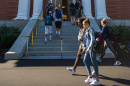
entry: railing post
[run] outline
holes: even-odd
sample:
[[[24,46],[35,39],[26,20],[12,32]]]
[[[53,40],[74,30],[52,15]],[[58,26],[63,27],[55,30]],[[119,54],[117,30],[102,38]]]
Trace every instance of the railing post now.
[[[32,31],[32,48],[33,46],[33,29]]]
[[[43,20],[43,9],[42,11],[42,22]]]
[[[62,58],[62,46],[63,46],[62,35],[61,37],[61,60]]]
[[[39,20],[39,29],[40,27],[40,18]]]
[[[38,20],[36,23],[36,35],[37,37],[37,32]]]
[[[27,46],[26,55],[27,60],[28,58],[28,47],[29,37],[27,37]]]

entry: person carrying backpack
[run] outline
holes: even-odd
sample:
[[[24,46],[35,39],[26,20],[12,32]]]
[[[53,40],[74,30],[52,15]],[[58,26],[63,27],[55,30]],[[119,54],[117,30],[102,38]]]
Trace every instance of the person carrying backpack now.
[[[121,65],[121,62],[119,61],[118,54],[113,47],[112,43],[115,43],[113,42],[115,41],[111,40],[111,36],[109,35],[113,34],[109,32],[112,32],[110,30],[112,29],[108,28],[108,27],[106,23],[107,23],[106,17],[105,19],[104,17],[101,21],[101,25],[103,26],[101,34],[104,39],[104,46],[103,53],[100,55],[102,56],[97,59],[101,62],[103,58],[104,54],[105,56],[105,52],[108,46],[109,50],[110,49],[114,56],[116,61],[114,64],[116,66]],[[114,37],[113,36],[113,38],[114,38]]]
[[[52,12],[50,10],[49,12],[49,16],[48,14],[45,18],[45,22],[44,20],[45,24],[45,45],[47,42],[47,34],[50,33],[49,41],[50,40],[52,40],[52,34],[53,30],[52,29],[52,25],[53,17],[51,16]]]
[[[85,83],[90,83],[90,85],[100,85],[99,75],[98,70],[98,66],[96,58],[96,53],[93,49],[94,44],[95,40],[95,33],[92,27],[90,27],[90,23],[89,18],[85,18],[87,19],[83,21],[83,27],[86,29],[84,37],[84,47],[83,52],[85,52],[85,53],[83,61],[85,65],[88,72],[88,77],[85,81]],[[92,75],[90,67],[89,59],[91,59],[91,61],[93,65],[95,72],[95,80],[92,76]]]
[[[73,3],[70,4],[69,13],[72,24],[72,26],[75,25],[75,21],[74,16],[75,18],[76,11],[75,7]]]
[[[56,12],[54,12],[53,17],[55,21],[56,31],[56,37],[59,36],[60,36],[60,32],[62,21],[61,23],[61,18],[64,16],[62,12],[58,10],[57,6],[56,9],[55,7]]]

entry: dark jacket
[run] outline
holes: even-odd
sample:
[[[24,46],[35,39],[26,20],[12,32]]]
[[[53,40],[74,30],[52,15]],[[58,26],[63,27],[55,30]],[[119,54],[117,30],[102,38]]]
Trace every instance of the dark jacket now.
[[[104,39],[109,38],[109,29],[107,25],[105,25],[102,29],[102,30],[101,34]]]
[[[79,7],[79,3],[77,1],[75,4],[75,9],[79,10],[78,9]]]

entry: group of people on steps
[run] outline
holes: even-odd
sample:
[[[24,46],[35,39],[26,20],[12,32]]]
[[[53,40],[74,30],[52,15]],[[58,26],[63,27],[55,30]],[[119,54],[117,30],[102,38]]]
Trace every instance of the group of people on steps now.
[[[50,42],[52,39],[52,34],[53,30],[52,27],[52,21],[55,21],[56,31],[56,37],[60,37],[60,33],[61,25],[62,24],[61,20],[64,15],[63,14],[58,8],[59,7],[55,7],[55,11],[53,14],[53,5],[50,0],[49,2],[48,0],[48,3],[46,7],[46,11],[47,15],[45,18],[45,22],[44,20],[45,24],[45,45],[47,42],[47,35],[50,34],[49,38]]]

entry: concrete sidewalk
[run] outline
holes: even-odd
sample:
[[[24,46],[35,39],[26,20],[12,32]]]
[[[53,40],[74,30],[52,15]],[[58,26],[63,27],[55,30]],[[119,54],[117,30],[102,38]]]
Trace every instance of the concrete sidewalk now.
[[[84,83],[84,81],[87,77],[87,71],[84,65],[82,60],[81,60],[79,65],[77,68],[76,74],[74,75],[73,75],[65,68],[73,66],[75,60],[69,60],[65,59],[63,60],[14,60],[0,61],[0,86],[91,86],[88,84]],[[114,59],[104,59],[102,63],[99,65],[99,69],[101,86],[130,86],[130,59],[121,59],[122,63],[122,66],[113,66],[113,65],[115,61]]]

